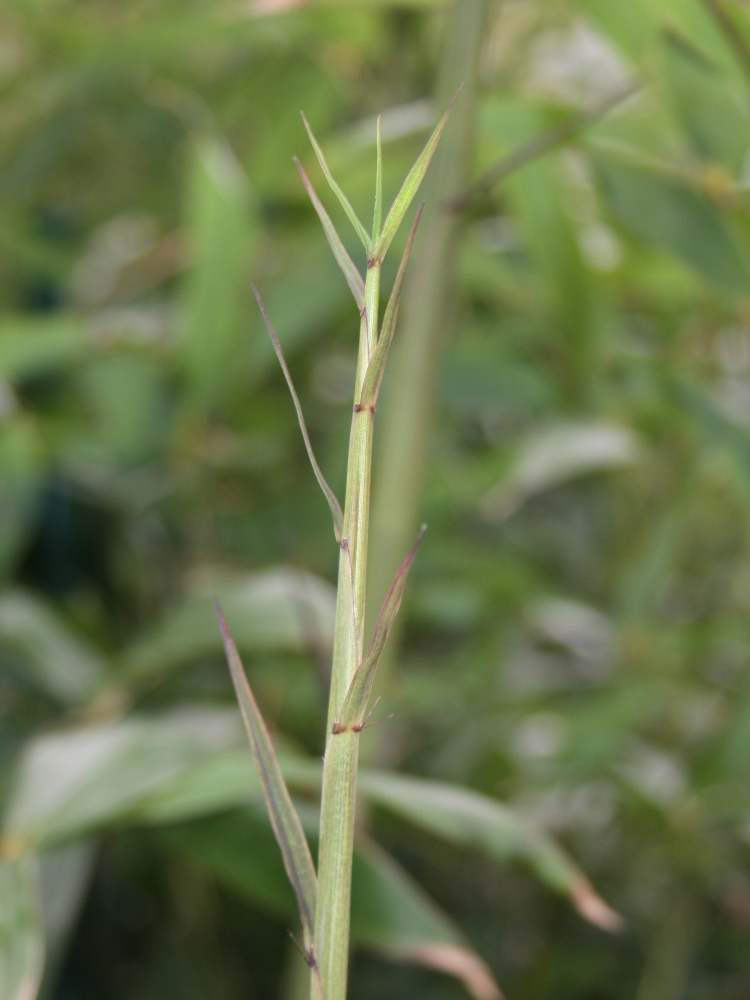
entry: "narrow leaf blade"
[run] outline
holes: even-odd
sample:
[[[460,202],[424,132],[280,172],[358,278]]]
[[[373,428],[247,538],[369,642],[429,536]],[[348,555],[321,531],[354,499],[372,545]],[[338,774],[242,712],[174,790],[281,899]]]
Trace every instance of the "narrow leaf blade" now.
[[[381,128],[381,116],[378,114],[377,121],[376,144],[376,182],[373,226],[372,243],[376,244],[380,235],[382,223],[382,151]]]
[[[271,824],[282,854],[285,868],[297,898],[305,942],[308,949],[314,938],[314,920],[317,892],[317,881],[311,854],[300,819],[295,809],[285,783],[269,735],[246,677],[238,652],[217,601],[216,608],[230,671],[264,795]]]
[[[380,336],[366,372],[362,387],[360,406],[364,408],[374,407],[377,401],[391,343],[394,335],[400,300],[407,268],[414,240],[424,206],[423,202],[419,208],[406,245],[384,317]]]
[[[364,282],[356,266],[351,259],[332,222],[299,160],[295,156],[294,160],[300,173],[304,185],[321,222],[330,246],[351,290],[360,313],[364,307]]]
[[[345,194],[333,177],[326,161],[322,150],[313,133],[304,113],[302,113],[302,118],[322,170],[332,190],[338,199],[368,254],[371,248],[370,238],[356,214]]]
[[[386,643],[389,633],[400,607],[408,573],[427,528],[423,525],[412,548],[399,569],[387,594],[380,612],[369,651],[355,673],[343,704],[340,724],[345,727],[361,725],[370,695],[379,657]]]
[[[259,306],[294,402],[302,435],[313,470],[320,486],[328,502],[332,514],[336,539],[340,543],[343,536],[343,515],[339,502],[325,479],[315,458],[307,430],[301,406],[277,335],[257,288],[253,284],[252,288]]]
[[[353,941],[381,953],[390,960],[417,963],[455,977],[461,980],[474,1000],[500,1000],[501,993],[489,968],[470,946],[459,929],[415,880],[391,855],[361,832],[355,843],[352,878],[352,910],[351,931]]]
[[[570,857],[553,839],[511,807],[472,790],[425,779],[377,771],[361,771],[358,778],[358,793],[373,804],[383,807],[448,842],[475,849],[498,862],[513,860],[525,862],[541,881],[569,898],[580,914],[595,925],[612,932],[622,928],[623,920],[599,896],[583,872]]]
[[[405,180],[384,222],[382,231],[373,252],[374,259],[382,261],[423,179],[438,142],[444,130],[453,107],[460,93],[459,89],[450,104]]]
[[[388,853],[361,833],[355,841],[353,853],[351,931],[352,943],[397,962],[414,962],[454,976],[463,982],[475,1000],[497,1000],[499,993],[491,973],[482,960],[471,948],[459,929],[406,870]],[[169,827],[159,834],[165,843],[186,854],[230,889],[267,911],[287,920],[294,916],[295,905],[267,819],[252,809],[242,809]],[[315,818],[311,813],[308,829],[313,839],[317,832]]]

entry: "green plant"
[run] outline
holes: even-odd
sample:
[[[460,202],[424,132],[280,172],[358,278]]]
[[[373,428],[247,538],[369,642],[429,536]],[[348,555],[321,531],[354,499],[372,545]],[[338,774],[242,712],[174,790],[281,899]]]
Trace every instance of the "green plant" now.
[[[296,810],[258,706],[245,675],[240,656],[218,602],[216,608],[230,670],[270,820],[297,902],[303,937],[302,952],[310,969],[312,1000],[345,1000],[347,989],[352,875],[359,738],[370,717],[368,710],[377,666],[400,606],[408,573],[425,531],[424,525],[388,589],[366,654],[363,639],[365,610],[372,446],[375,409],[395,329],[406,272],[423,206],[416,213],[380,328],[378,320],[381,269],[385,256],[418,190],[457,99],[457,92],[406,178],[384,221],[382,210],[382,145],[378,118],[376,186],[372,234],[368,234],[330,171],[323,152],[303,114],[303,119],[321,168],[366,252],[366,279],[362,278],[300,162],[295,159],[304,185],[360,313],[360,331],[343,511],[316,461],[300,403],[276,332],[257,288],[252,287],[293,399],[308,457],[331,511],[335,539],[340,549],[335,625],[320,808],[318,869],[317,874],[301,819]],[[615,927],[619,920],[585,889],[577,901],[588,917],[604,926]],[[477,995],[494,996],[495,987],[488,979]]]
[[[299,162],[300,175],[319,216],[333,252],[352,293],[360,315],[360,330],[344,511],[324,478],[313,453],[302,412],[276,333],[258,291],[254,291],[290,389],[313,470],[329,504],[340,554],[335,629],[320,812],[320,845],[317,877],[301,821],[286,787],[280,767],[223,616],[217,606],[229,664],[270,817],[298,903],[304,943],[304,953],[311,970],[311,997],[340,1000],[346,996],[355,805],[359,735],[368,723],[368,706],[377,664],[400,605],[409,568],[425,529],[421,533],[396,575],[383,604],[368,651],[365,656],[362,631],[365,608],[372,444],[375,408],[395,327],[404,279],[422,208],[414,220],[379,333],[378,312],[381,268],[387,252],[420,185],[455,102],[454,98],[408,175],[386,217],[382,219],[382,151],[378,121],[376,193],[372,234],[368,234],[330,171],[322,151],[305,118],[305,124],[322,169],[362,243],[367,256],[365,281],[356,267]]]

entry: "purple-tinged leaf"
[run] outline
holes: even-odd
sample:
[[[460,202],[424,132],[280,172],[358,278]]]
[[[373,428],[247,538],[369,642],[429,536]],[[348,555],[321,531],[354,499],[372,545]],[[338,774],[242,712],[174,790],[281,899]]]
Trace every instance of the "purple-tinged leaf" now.
[[[273,830],[281,851],[285,868],[297,898],[305,943],[305,947],[309,950],[314,939],[314,926],[317,892],[317,879],[308,843],[300,820],[287,789],[270,737],[246,677],[240,657],[218,603],[214,602],[216,609],[230,671]]]
[[[370,649],[355,673],[344,701],[337,731],[362,728],[379,658],[384,647],[401,604],[408,573],[422,539],[426,531],[426,526],[422,526],[415,543],[396,574],[381,609],[376,625]]]
[[[340,545],[343,535],[343,514],[338,500],[326,481],[315,458],[307,430],[302,409],[277,335],[262,299],[254,284],[252,288],[257,300],[287,383],[295,406],[301,431],[311,465],[318,482],[328,502],[333,517],[335,538]]]

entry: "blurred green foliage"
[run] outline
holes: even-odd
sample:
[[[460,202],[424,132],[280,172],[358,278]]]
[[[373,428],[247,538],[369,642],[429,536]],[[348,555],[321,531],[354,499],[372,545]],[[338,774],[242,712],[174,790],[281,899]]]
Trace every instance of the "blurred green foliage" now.
[[[0,13],[0,781],[10,831],[30,747],[48,751],[50,788],[80,779],[81,758],[57,753],[43,734],[80,735],[109,720],[119,763],[74,818],[58,812],[57,847],[42,856],[42,886],[63,904],[47,913],[47,999],[295,997],[295,955],[284,937],[290,899],[255,798],[242,803],[226,717],[233,698],[207,596],[219,592],[260,701],[292,761],[320,752],[336,552],[328,512],[309,468],[283,380],[248,289],[259,285],[292,367],[321,466],[341,496],[358,328],[346,288],[291,161],[298,154],[321,193],[324,187],[298,112],[303,108],[356,210],[365,218],[374,185],[374,115],[382,111],[387,202],[437,116],[430,100],[443,49],[444,4],[423,2],[296,3],[75,0],[9,0]],[[390,919],[423,920],[446,941],[471,941],[512,1000],[739,1000],[750,994],[750,196],[750,18],[741,0],[500,0],[487,4],[471,177],[635,82],[634,93],[470,202],[458,227],[449,329],[420,514],[430,525],[406,593],[403,644],[386,699],[396,717],[369,732],[381,764],[485,793],[559,840],[627,923],[616,936],[591,927],[524,869],[492,861],[466,830],[452,839],[365,789],[370,829],[401,866],[363,840],[354,924],[371,944]],[[0,863],[0,892],[15,905],[0,918],[0,995],[41,960],[28,867]],[[353,963],[352,998],[460,997],[463,986],[426,968],[387,964],[363,950]],[[148,818],[148,784],[178,778],[211,750],[228,769],[172,790],[172,820]],[[180,824],[185,801],[209,788],[223,808]],[[362,257],[333,198],[324,199],[355,261]],[[179,719],[193,711],[191,729],[149,729],[149,719]],[[25,930],[5,952],[11,925]]]

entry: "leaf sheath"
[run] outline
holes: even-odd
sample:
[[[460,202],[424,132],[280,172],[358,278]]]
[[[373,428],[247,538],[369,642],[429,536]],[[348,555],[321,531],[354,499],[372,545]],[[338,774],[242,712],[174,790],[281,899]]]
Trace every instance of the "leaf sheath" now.
[[[378,660],[386,642],[392,626],[400,607],[409,570],[426,531],[426,526],[423,526],[412,548],[399,569],[387,594],[377,621],[371,645],[365,658],[354,675],[343,705],[340,723],[342,727],[361,727],[371,692]]]

